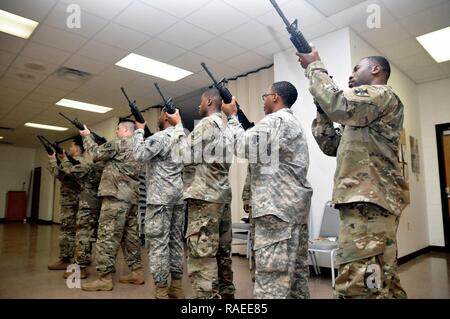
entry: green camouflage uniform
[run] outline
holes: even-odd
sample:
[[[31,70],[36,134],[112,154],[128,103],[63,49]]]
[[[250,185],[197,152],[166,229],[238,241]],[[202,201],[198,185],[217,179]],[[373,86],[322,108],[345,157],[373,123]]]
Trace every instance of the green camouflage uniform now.
[[[79,208],[77,214],[75,244],[75,262],[81,267],[85,267],[91,263],[91,258],[92,244],[96,241],[98,221],[101,205],[101,198],[97,196],[98,189],[102,173],[104,166],[103,162],[94,163],[83,158],[79,159],[79,164],[74,165],[65,157],[62,161],[61,165],[65,173],[70,174],[76,178],[81,187],[79,199]]]
[[[307,67],[306,74],[310,81],[310,91],[325,114],[318,114],[312,125],[312,132],[319,146],[325,154],[337,157],[337,166],[334,179],[333,202],[340,211],[341,218],[337,261],[339,265],[339,271],[334,290],[337,298],[406,298],[406,293],[401,287],[397,271],[397,252],[396,235],[400,214],[409,202],[409,189],[400,170],[398,161],[399,137],[403,122],[403,104],[388,85],[364,85],[345,91],[340,90],[328,75],[322,62],[314,62]],[[342,135],[337,133],[333,126],[333,121],[344,126]],[[374,285],[374,280],[380,284]]]
[[[176,126],[175,138],[182,137],[178,143],[184,151],[185,161],[195,166],[195,173],[189,187],[185,190],[184,197],[187,201],[188,209],[188,227],[186,235],[188,247],[188,261],[187,266],[193,289],[195,298],[216,298],[218,293],[222,295],[229,295],[234,294],[235,290],[231,265],[231,212],[230,208],[231,198],[231,188],[229,183],[228,176],[231,161],[227,161],[227,142],[224,134],[225,129],[220,111],[201,120],[186,139],[182,125]],[[228,158],[232,154],[228,152]]]
[[[73,176],[65,173],[60,165],[58,165],[56,159],[50,159],[47,168],[51,174],[61,182],[60,193],[60,206],[61,204],[60,221],[61,225],[59,239],[60,252],[59,259],[70,259],[74,257],[76,226],[76,216],[78,209],[80,186]],[[76,156],[77,161],[81,159]]]
[[[312,189],[306,178],[309,164],[309,156],[307,142],[300,124],[290,108],[285,108],[268,115],[252,128],[246,131],[241,127],[236,116],[230,116],[227,127],[233,139],[237,156],[249,159],[250,165],[252,215],[255,226],[255,244],[256,274],[254,292],[254,298],[309,298],[308,278],[309,272],[307,261],[308,255],[308,220],[312,193]],[[274,155],[269,160],[262,158],[262,151]]]
[[[100,161],[105,162],[97,196],[102,197],[102,203],[98,225],[96,249],[96,264],[98,273],[104,275],[111,273],[114,269],[115,259],[120,245],[128,266],[133,270],[142,268],[137,220],[137,206],[139,194],[139,175],[143,166],[132,157],[132,137],[113,140],[99,146],[94,142],[90,136],[84,136],[83,140],[85,149],[91,154],[94,162]]]
[[[251,223],[252,229],[252,242],[254,243],[255,238],[254,225],[254,221],[252,216],[251,195],[251,174],[250,165],[248,165],[246,178],[245,181],[242,193],[242,198],[244,206],[245,205],[249,205],[249,209],[248,216],[250,225]],[[255,273],[256,267],[255,262],[255,258],[253,258],[252,261],[252,278],[254,281],[255,277]]]
[[[147,164],[147,182],[147,209],[145,219],[145,232],[149,245],[150,268],[155,284],[160,287],[167,287],[170,274],[173,279],[181,279],[183,274],[184,240],[183,236],[184,222],[183,187],[182,173],[183,165],[181,158],[176,156],[172,151],[171,142],[174,126],[161,131],[144,140],[144,130],[139,129],[134,132],[133,153],[136,160]]]

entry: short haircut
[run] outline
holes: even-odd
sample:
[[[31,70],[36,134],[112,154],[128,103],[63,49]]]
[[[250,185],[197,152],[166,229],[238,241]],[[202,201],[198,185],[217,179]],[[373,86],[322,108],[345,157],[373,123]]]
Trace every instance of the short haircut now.
[[[218,89],[214,88],[210,88],[203,92],[202,96],[204,96],[210,99],[211,99],[217,110],[221,110],[222,102],[222,98]]]
[[[374,64],[378,64],[382,69],[385,75],[386,79],[387,82],[389,78],[391,73],[391,69],[389,61],[384,57],[382,56],[370,56],[365,58],[366,59],[368,59],[372,65]]]
[[[126,127],[129,132],[134,133],[135,129],[135,125],[133,121],[129,122],[131,121],[123,121],[118,124],[118,125],[122,125],[122,126]]]
[[[280,96],[285,106],[290,108],[296,101],[298,96],[298,93],[294,85],[287,81],[279,81],[281,82],[276,82],[272,84],[272,89],[273,93],[275,93]]]
[[[85,151],[83,144],[83,141],[81,136],[80,135],[76,136],[73,140],[74,144],[78,146],[79,148],[80,146],[81,153],[84,153]]]

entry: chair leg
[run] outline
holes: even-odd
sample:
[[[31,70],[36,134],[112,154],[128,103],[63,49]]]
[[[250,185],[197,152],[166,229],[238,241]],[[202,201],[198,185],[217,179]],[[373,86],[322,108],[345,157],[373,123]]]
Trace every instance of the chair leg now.
[[[315,251],[311,252],[313,253],[313,257],[315,261],[316,269],[317,267],[317,272],[319,275],[320,277],[321,273],[320,269],[317,259],[316,253]]]
[[[314,256],[314,252],[310,251],[307,252],[309,253],[313,268],[316,276],[320,275],[319,274],[317,268],[316,260],[315,260]]]
[[[335,285],[335,267],[334,262],[336,250],[332,250],[330,254],[331,264],[331,268],[332,284],[333,289]]]

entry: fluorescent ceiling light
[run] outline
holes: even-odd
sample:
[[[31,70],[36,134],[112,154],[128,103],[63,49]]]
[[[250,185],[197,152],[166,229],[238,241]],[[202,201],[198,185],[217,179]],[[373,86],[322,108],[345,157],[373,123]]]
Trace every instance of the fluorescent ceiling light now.
[[[450,60],[450,25],[449,27],[423,35],[416,38],[417,40],[434,59],[438,63],[444,62]]]
[[[0,140],[4,138],[3,136],[0,136]]]
[[[132,53],[116,63],[115,65],[160,78],[170,81],[176,81],[193,74],[192,72],[161,62],[139,55]]]
[[[30,127],[42,129],[51,130],[60,131],[64,131],[68,130],[68,128],[55,126],[48,125],[35,123],[30,123],[28,122],[24,124],[25,126]]]
[[[37,26],[38,22],[16,15],[0,9],[0,31],[19,37],[26,39],[30,38],[29,37]]]
[[[56,105],[66,107],[78,109],[86,111],[94,112],[99,113],[105,113],[113,109],[108,107],[87,103],[86,103],[74,100],[66,99],[64,99],[64,98],[57,102],[56,101]]]

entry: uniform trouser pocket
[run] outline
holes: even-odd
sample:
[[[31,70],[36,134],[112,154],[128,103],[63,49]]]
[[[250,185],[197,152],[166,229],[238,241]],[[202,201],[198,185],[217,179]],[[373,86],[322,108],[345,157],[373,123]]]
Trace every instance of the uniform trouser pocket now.
[[[336,259],[339,266],[339,274],[336,280],[335,287],[335,291],[338,297],[359,297],[364,298],[373,294],[380,290],[383,279],[383,265],[382,256],[385,250],[385,244],[386,242],[385,233],[378,233],[366,235],[349,242],[341,244]]]

